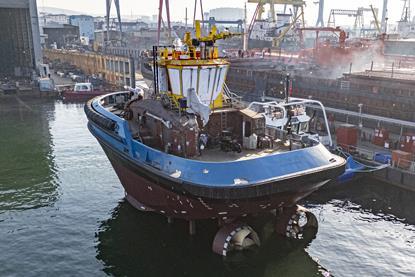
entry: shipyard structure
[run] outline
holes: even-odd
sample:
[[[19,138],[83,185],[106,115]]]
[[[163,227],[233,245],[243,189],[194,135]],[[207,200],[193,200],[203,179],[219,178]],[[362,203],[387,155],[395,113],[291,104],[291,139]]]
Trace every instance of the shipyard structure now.
[[[15,78],[31,78],[38,68],[38,65],[42,63],[42,54],[40,42],[40,36],[36,0],[0,0],[0,35],[3,39],[0,40],[0,75],[3,79],[4,77]]]

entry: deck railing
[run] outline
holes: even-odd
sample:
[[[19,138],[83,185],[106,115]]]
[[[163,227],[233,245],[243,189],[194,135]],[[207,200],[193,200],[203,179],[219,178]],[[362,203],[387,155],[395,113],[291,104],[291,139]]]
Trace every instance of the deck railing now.
[[[243,105],[242,97],[231,91],[230,90],[225,82],[223,88],[224,96],[226,96],[230,101],[230,106],[242,107]]]

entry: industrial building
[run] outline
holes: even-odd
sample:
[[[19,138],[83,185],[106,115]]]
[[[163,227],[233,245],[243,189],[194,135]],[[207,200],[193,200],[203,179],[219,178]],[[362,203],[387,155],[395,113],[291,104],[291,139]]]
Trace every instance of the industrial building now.
[[[79,28],[79,33],[80,37],[87,37],[90,41],[94,40],[94,34],[95,30],[94,19],[92,16],[84,15],[73,15],[69,17],[69,22],[71,25],[78,26]]]
[[[50,48],[52,44],[55,46],[51,48],[63,48],[70,45],[79,43],[80,38],[79,33],[79,27],[74,25],[66,24],[51,24],[43,27],[43,32],[46,37],[45,40],[45,44],[46,48]]]
[[[34,72],[42,61],[42,54],[40,42],[40,36],[36,0],[0,0],[0,37],[2,38],[0,41],[0,76],[15,77],[32,77]]]
[[[124,33],[125,32],[129,32],[127,33],[135,32],[139,31],[143,29],[148,29],[148,24],[144,22],[140,21],[124,21],[122,22],[115,22],[115,25],[116,29],[120,29],[120,26]]]
[[[63,14],[52,14],[40,13],[39,19],[39,23],[41,27],[44,26],[51,24],[69,24],[69,19],[67,15]]]
[[[115,45],[120,44],[120,40],[122,36],[120,32],[117,30],[108,30],[110,31],[103,30],[99,30],[94,33],[94,49],[97,50],[101,48],[102,49],[103,49],[107,40],[111,43],[108,44],[112,44]]]

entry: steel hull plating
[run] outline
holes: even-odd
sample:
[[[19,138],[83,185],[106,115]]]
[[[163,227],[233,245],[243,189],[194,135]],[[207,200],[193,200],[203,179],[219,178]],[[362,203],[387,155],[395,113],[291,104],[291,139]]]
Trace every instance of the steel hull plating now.
[[[100,141],[102,146],[113,166],[126,192],[127,200],[135,207],[140,210],[147,211],[152,211],[176,218],[182,218],[190,220],[196,219],[215,218],[230,218],[243,216],[251,214],[256,214],[284,207],[292,206],[300,200],[318,189],[330,180],[322,176],[315,178],[317,176],[309,176],[310,182],[302,183],[300,187],[294,185],[297,180],[292,180],[293,189],[271,194],[265,197],[260,197],[236,199],[215,199],[194,195],[182,190],[178,189],[175,184],[163,179],[159,176],[145,170],[127,160],[122,154]]]

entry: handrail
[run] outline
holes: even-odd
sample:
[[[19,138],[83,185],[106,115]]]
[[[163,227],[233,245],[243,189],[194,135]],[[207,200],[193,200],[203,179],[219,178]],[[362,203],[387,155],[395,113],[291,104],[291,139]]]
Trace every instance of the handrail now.
[[[223,88],[224,95],[230,99],[232,104],[242,105],[242,97],[235,93],[230,90],[226,83],[224,83]]]
[[[307,104],[307,103],[319,105],[323,113],[323,115],[325,122],[327,132],[329,137],[330,145],[331,146],[333,146],[333,143],[330,131],[330,129],[329,125],[325,108],[322,102],[316,100],[306,99],[296,98],[293,97],[289,98],[300,102],[301,103]]]
[[[293,105],[297,105],[302,104],[306,106],[309,106],[313,104],[319,106],[323,113],[324,120],[325,122],[325,126],[327,131],[327,135],[329,139],[329,146],[331,147],[333,146],[333,142],[331,134],[329,130],[330,130],[326,112],[324,105],[319,101],[310,99],[306,99],[291,97],[288,99],[291,100],[287,103],[280,99],[272,97],[267,97],[265,98],[273,100],[267,103],[272,104],[276,106],[284,107]],[[259,103],[262,105],[266,104],[266,102],[252,102],[251,105],[255,103]]]

